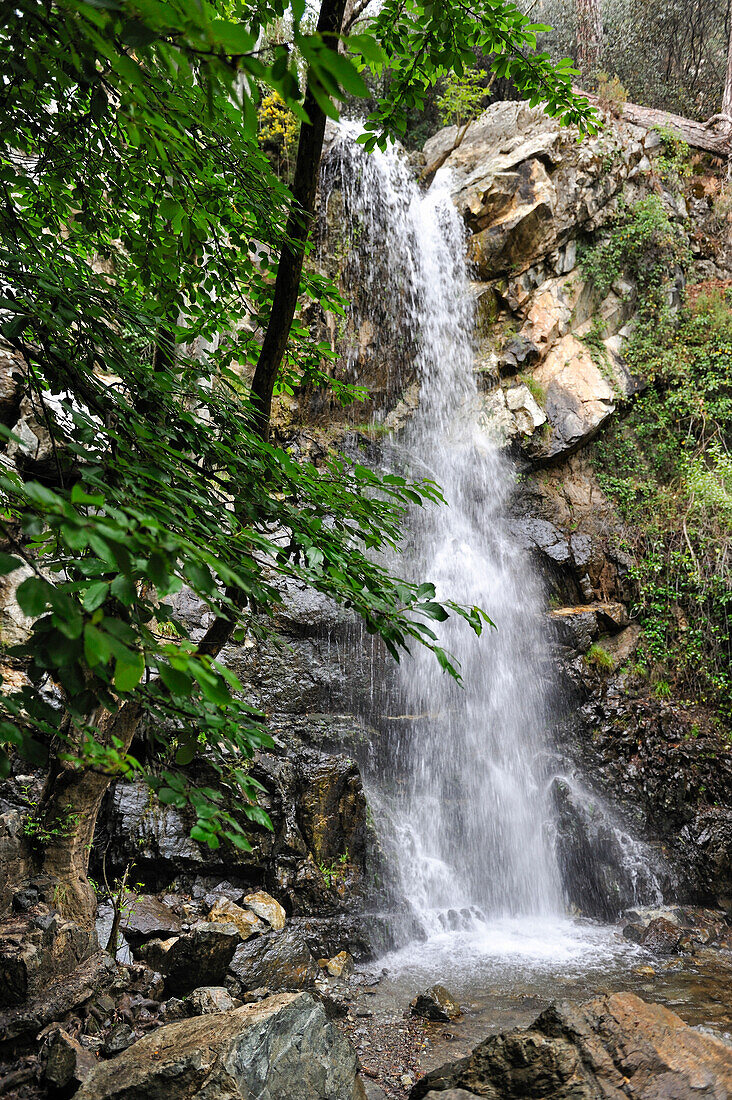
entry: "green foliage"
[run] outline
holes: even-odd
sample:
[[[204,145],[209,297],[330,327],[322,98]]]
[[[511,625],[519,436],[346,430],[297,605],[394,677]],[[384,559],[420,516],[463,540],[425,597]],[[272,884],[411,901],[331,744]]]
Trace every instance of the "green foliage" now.
[[[484,73],[477,71],[467,71],[460,75],[453,73],[446,78],[443,94],[437,100],[442,125],[456,125],[460,127],[477,116],[486,97],[485,78]]]
[[[732,460],[729,453],[732,419],[732,306],[721,290],[694,292],[677,326],[662,316],[648,316],[631,340],[627,355],[633,369],[652,383],[648,390],[637,398],[624,423],[612,426],[596,447],[598,477],[603,490],[614,500],[627,524],[627,543],[638,562],[635,572],[638,593],[636,611],[643,629],[644,667],[656,680],[690,696],[713,702],[728,714],[732,688],[730,618],[732,607]]]
[[[614,220],[611,230],[600,242],[585,253],[582,259],[582,267],[586,276],[592,280],[598,297],[604,299],[618,277],[622,275],[636,282],[641,304],[647,314],[657,313],[662,307],[669,272],[689,262],[688,246],[682,229],[671,221],[661,199],[655,195],[649,195],[635,202],[630,208],[622,206]]]
[[[655,159],[655,167],[664,181],[672,186],[678,187],[683,179],[691,174],[691,159],[689,147],[672,125],[660,125],[653,128],[658,134],[661,140],[663,153]]]
[[[610,654],[599,644],[593,643],[590,647],[585,655],[585,660],[588,665],[592,665],[602,671],[607,671],[612,670],[614,662]]]
[[[499,68],[565,119],[593,126],[586,104],[572,96],[567,62],[554,71],[545,56],[522,58],[536,31],[512,7],[487,9],[484,28],[457,6],[386,5],[369,32],[349,39],[353,61],[308,29],[312,19],[300,2],[289,9],[290,41],[267,33],[286,14],[283,0],[265,5],[181,0],[20,0],[3,14],[0,107],[5,142],[0,149],[0,333],[16,354],[23,387],[52,440],[51,468],[35,468],[21,441],[2,428],[2,443],[20,447],[18,465],[4,464],[0,484],[1,571],[9,575],[26,566],[17,601],[34,622],[31,638],[6,656],[29,675],[22,688],[2,684],[0,767],[7,772],[12,751],[39,766],[54,755],[69,769],[93,768],[110,776],[142,773],[163,803],[195,810],[194,838],[214,849],[224,840],[248,848],[240,818],[267,825],[247,763],[257,748],[271,744],[262,717],[246,703],[239,679],[216,658],[223,640],[266,634],[291,582],[309,585],[356,614],[396,658],[414,642],[428,646],[449,675],[460,675],[431,625],[456,613],[479,634],[488,619],[479,609],[436,600],[434,586],[404,581],[384,568],[379,552],[399,546],[401,519],[412,505],[442,500],[436,485],[376,473],[333,454],[317,466],[259,438],[245,391],[270,311],[277,258],[285,247],[291,195],[257,145],[257,103],[272,93],[303,123],[301,72],[322,111],[336,118],[338,101],[367,93],[359,68],[392,66],[391,95],[379,102],[370,122],[374,141],[402,127],[403,112],[442,71],[462,68],[469,39],[493,43]],[[331,349],[313,341],[306,320],[295,318],[278,383],[280,393],[327,382],[345,402],[363,397],[358,388],[332,382],[323,368]],[[184,587],[212,614],[214,637],[192,640],[174,599]],[[342,316],[341,296],[326,278],[312,270],[303,276],[301,295]],[[152,748],[143,761],[130,752],[130,736],[142,721]],[[200,785],[190,767],[204,753],[217,784]],[[240,815],[223,810],[226,791],[239,803]]]
[[[346,868],[349,858],[349,853],[347,849],[336,858],[327,863],[324,860],[319,862],[318,867],[325,881],[327,889],[336,889],[345,882]]]
[[[386,0],[371,25],[379,46],[379,53],[363,57],[374,75],[389,72],[388,95],[381,96],[367,120],[363,141],[368,149],[385,142],[387,132],[399,136],[405,134],[411,110],[423,108],[429,90],[439,78],[451,75],[459,79],[474,67],[476,54],[481,53],[489,57],[491,71],[499,78],[509,78],[519,93],[533,105],[544,104],[546,110],[565,124],[577,124],[583,132],[595,132],[599,125],[596,114],[585,99],[572,91],[572,77],[578,73],[569,57],[552,64],[548,52],[537,49],[537,35],[549,29],[542,24],[534,24],[511,3],[498,3],[493,0],[481,0],[470,6],[448,0],[426,3],[415,0]],[[361,37],[349,39],[351,43],[361,43]]]

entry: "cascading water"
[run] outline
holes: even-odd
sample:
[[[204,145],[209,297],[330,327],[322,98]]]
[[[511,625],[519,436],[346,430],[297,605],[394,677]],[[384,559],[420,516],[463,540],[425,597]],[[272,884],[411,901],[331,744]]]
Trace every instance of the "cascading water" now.
[[[342,127],[330,162],[339,165],[345,217],[359,241],[357,269],[373,315],[379,316],[382,339],[392,347],[408,341],[420,386],[419,404],[393,457],[417,476],[427,476],[440,484],[449,506],[415,509],[398,569],[435,584],[438,596],[485,608],[496,625],[479,639],[459,617],[436,626],[441,644],[459,660],[463,686],[440,672],[434,656],[425,649],[402,661],[389,707],[403,717],[394,726],[385,773],[400,776],[396,793],[381,783],[382,808],[390,820],[403,890],[428,932],[465,919],[466,910],[494,916],[559,912],[562,906],[558,870],[547,828],[548,818],[542,735],[546,720],[542,670],[539,585],[507,530],[506,507],[513,485],[512,469],[481,423],[481,406],[472,368],[472,309],[463,228],[444,181],[437,179],[426,196],[421,193],[402,155],[394,148],[367,156],[354,142],[353,127]]]

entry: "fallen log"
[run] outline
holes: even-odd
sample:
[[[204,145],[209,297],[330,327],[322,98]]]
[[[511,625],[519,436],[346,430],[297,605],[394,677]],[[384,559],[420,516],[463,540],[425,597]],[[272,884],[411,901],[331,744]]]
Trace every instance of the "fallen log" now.
[[[619,106],[623,120],[647,129],[662,126],[666,126],[676,130],[681,138],[691,147],[712,153],[721,157],[732,157],[732,130],[721,116],[712,125],[663,111],[627,102]],[[582,91],[581,93],[594,105],[598,105],[598,96]]]

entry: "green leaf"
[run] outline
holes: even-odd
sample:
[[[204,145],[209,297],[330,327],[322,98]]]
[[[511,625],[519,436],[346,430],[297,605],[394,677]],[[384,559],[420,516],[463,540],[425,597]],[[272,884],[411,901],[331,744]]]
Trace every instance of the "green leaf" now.
[[[33,576],[23,581],[16,590],[16,599],[23,612],[30,617],[36,617],[44,612],[51,599],[51,586],[46,580]]]
[[[88,611],[94,611],[103,604],[109,592],[109,584],[104,581],[97,581],[89,586],[83,596],[82,601],[83,607]]]
[[[11,573],[21,567],[24,563],[19,559],[11,555],[4,552],[0,552],[0,575],[4,576]]]
[[[140,653],[135,655],[132,661],[124,660],[118,657],[115,663],[114,684],[117,690],[123,693],[132,691],[139,683],[145,670],[144,656]]]

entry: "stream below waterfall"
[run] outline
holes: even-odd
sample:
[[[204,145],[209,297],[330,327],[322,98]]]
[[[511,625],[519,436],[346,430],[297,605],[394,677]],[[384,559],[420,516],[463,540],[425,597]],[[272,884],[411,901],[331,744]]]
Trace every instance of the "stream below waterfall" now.
[[[411,578],[433,582],[437,596],[484,608],[496,625],[477,638],[460,618],[433,624],[440,643],[459,660],[462,685],[443,674],[429,651],[414,653],[381,682],[377,673],[361,713],[370,726],[388,730],[364,771],[375,823],[406,905],[393,918],[398,949],[364,968],[365,981],[374,981],[363,1017],[401,1016],[417,992],[439,982],[466,1008],[462,1019],[448,1025],[427,1025],[433,1036],[422,1069],[465,1054],[487,1033],[529,1023],[549,1001],[625,989],[665,1002],[689,1021],[727,1033],[732,1029],[728,992],[731,971],[713,953],[683,960],[656,960],[621,936],[619,928],[570,917],[555,851],[550,788],[555,760],[547,732],[550,725],[544,598],[540,581],[512,538],[507,510],[516,474],[484,420],[473,370],[473,314],[463,226],[450,198],[449,178],[441,171],[427,194],[421,192],[403,155],[393,147],[367,156],[355,142],[359,126],[343,124],[331,149],[325,198],[340,190],[339,231],[361,299],[353,318],[355,331],[366,322],[380,331],[382,350],[398,348],[420,380],[419,406],[397,436],[383,443],[384,462],[400,473],[433,479],[442,487],[447,506],[416,509],[409,523],[402,555],[391,566]],[[639,876],[637,905],[660,904],[661,895],[650,861]],[[642,845],[632,842],[633,859],[643,861]]]

